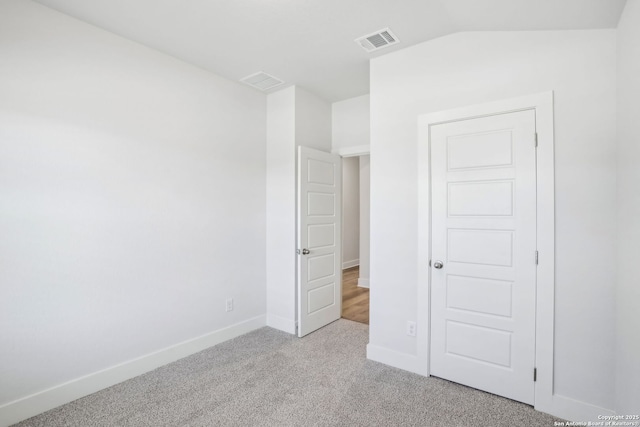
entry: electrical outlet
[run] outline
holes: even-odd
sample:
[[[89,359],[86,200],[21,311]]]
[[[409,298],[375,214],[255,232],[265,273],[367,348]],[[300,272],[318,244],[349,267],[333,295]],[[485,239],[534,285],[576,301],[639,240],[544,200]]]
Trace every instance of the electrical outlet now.
[[[406,332],[408,336],[412,336],[415,337],[416,335],[416,322],[412,321],[408,321],[407,324],[407,330]]]
[[[234,311],[233,310],[234,306],[233,304],[233,300],[234,299],[230,298],[226,300],[226,312]]]

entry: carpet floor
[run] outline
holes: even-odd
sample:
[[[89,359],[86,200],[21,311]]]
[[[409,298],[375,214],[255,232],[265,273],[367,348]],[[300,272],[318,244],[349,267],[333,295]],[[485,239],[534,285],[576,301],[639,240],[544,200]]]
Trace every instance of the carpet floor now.
[[[269,426],[489,426],[553,426],[558,419],[536,411],[532,407],[444,380],[424,377],[367,360],[365,356],[365,347],[368,341],[368,325],[342,319],[300,339],[273,329],[265,327],[24,421],[17,426]]]

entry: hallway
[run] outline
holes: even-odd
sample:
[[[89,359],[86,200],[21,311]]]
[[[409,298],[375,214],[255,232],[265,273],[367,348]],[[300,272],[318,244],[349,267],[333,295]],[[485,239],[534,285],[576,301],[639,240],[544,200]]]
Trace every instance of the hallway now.
[[[359,274],[359,267],[357,266],[343,270],[342,297],[342,318],[366,324],[369,324],[369,289],[357,286]]]

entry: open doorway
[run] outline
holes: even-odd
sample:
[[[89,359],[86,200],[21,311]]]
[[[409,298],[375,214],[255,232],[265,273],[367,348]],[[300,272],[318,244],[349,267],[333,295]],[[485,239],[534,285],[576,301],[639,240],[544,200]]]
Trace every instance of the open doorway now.
[[[342,275],[342,310],[341,317],[349,320],[369,324],[369,204],[370,188],[369,181],[370,159],[369,155],[360,155],[362,156],[343,157],[342,162]]]

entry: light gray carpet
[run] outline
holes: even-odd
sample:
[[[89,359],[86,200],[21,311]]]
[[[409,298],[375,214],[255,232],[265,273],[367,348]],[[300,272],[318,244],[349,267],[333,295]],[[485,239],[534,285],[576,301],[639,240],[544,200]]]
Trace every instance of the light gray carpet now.
[[[22,422],[18,426],[322,426],[553,426],[555,418],[535,411],[529,406],[436,378],[427,378],[366,360],[365,347],[368,340],[368,326],[346,320],[340,320],[302,339],[270,328],[263,328]]]

